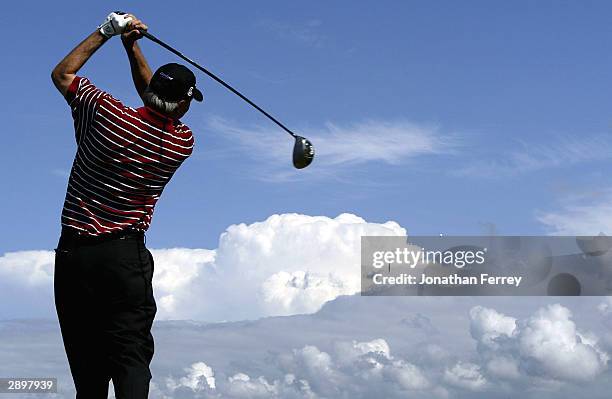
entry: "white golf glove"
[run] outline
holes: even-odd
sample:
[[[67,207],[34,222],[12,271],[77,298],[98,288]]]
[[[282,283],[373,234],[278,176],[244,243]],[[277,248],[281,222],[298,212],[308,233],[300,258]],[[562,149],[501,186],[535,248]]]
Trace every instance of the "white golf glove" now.
[[[98,27],[101,34],[107,38],[124,33],[126,25],[132,20],[132,17],[127,14],[120,11],[116,11],[110,13],[106,18],[104,22]]]

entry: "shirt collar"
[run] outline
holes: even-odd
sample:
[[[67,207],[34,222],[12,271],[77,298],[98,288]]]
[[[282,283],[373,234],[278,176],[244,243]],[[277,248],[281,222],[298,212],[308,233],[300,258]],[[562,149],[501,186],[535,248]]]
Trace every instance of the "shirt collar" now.
[[[181,122],[179,120],[172,117],[167,116],[147,106],[144,106],[137,109],[137,112],[145,119],[149,121],[154,122],[160,123],[163,125],[170,123],[175,126]]]

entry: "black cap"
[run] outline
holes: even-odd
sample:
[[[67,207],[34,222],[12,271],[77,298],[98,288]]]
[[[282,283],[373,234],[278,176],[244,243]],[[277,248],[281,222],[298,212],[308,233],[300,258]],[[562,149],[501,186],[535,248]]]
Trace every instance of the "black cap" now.
[[[176,63],[170,63],[162,66],[156,70],[149,84],[152,91],[162,99],[168,101],[178,101],[184,99],[192,98],[201,102],[203,98],[202,92],[195,87],[196,82],[195,75],[186,67]]]

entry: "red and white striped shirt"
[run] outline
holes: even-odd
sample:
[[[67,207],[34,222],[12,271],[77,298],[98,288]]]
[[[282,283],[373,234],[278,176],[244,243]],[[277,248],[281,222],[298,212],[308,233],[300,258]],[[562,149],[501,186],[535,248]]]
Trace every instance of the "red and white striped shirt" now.
[[[194,144],[193,135],[189,128],[178,120],[169,118],[147,107],[135,109],[124,105],[109,94],[97,88],[86,78],[76,76],[69,88],[65,98],[72,109],[77,147],[77,151],[71,171],[61,221],[63,226],[77,230],[82,234],[95,236],[107,233],[125,230],[146,231],[150,225],[155,205],[164,188],[180,165],[191,155]]]

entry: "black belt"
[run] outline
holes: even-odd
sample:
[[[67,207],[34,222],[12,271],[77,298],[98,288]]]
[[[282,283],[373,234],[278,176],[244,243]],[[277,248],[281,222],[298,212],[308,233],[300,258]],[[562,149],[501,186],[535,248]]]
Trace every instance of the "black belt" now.
[[[60,242],[59,246],[70,245],[87,245],[96,244],[109,241],[122,239],[133,238],[145,242],[145,236],[144,232],[132,230],[125,230],[101,234],[96,236],[84,234],[72,228],[62,227]]]

